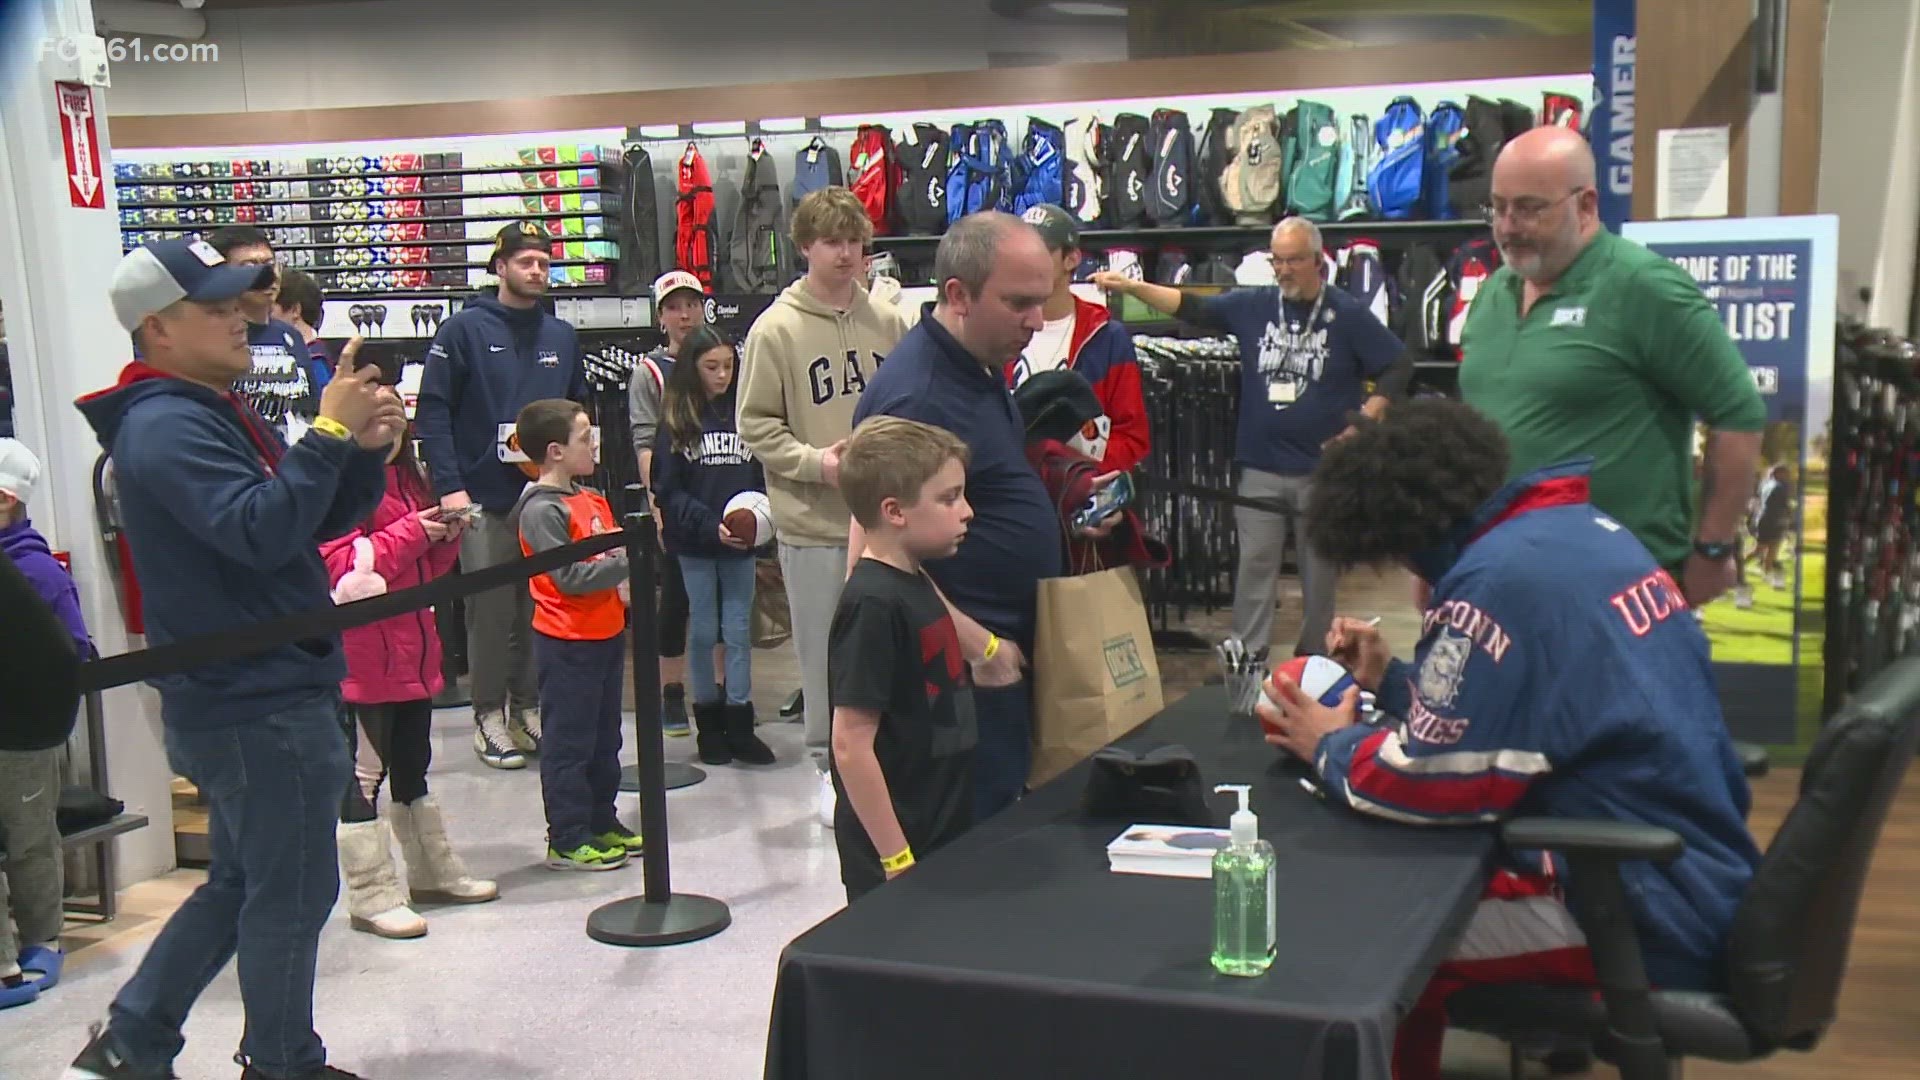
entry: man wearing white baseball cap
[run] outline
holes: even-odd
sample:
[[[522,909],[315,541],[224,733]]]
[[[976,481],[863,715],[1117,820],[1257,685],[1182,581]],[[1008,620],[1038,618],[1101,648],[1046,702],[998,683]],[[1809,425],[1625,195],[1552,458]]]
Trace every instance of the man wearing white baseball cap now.
[[[652,287],[656,321],[666,336],[666,343],[641,358],[629,383],[630,430],[643,484],[649,481],[666,375],[671,371],[683,341],[696,329],[706,324],[706,290],[695,275],[684,270],[671,270],[657,278]],[[685,656],[689,603],[677,558],[659,559],[661,578],[656,624],[662,699],[662,729],[668,736],[685,736],[690,732],[685,690]]]
[[[252,367],[239,295],[271,280],[273,268],[234,266],[204,241],[179,239],[138,248],[124,257],[110,281],[111,302],[138,353],[114,385],[76,403],[114,460],[121,508],[136,573],[142,583],[149,643],[157,646],[329,607],[329,578],[317,545],[347,532],[372,512],[384,490],[384,452],[406,427],[400,399],[377,384],[378,368],[355,369],[358,340],[348,344],[307,436],[290,447],[232,388]],[[338,893],[335,817],[352,772],[339,720],[345,663],[338,633],[318,633],[301,641],[156,677],[169,763],[195,783],[211,810],[209,877],[168,921],[110,1008],[110,1018],[67,1071],[69,1080],[142,1080],[165,1077],[183,1044],[182,1025],[199,994],[237,954],[245,1018],[243,1080],[341,1080],[313,1027],[313,986],[318,938]]]

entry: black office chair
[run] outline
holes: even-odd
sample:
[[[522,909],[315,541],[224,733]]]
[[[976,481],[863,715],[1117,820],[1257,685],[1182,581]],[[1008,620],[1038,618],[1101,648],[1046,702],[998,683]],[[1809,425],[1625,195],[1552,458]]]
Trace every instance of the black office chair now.
[[[1812,1050],[1832,1021],[1866,874],[1893,798],[1920,741],[1920,658],[1905,658],[1883,671],[1824,727],[1807,761],[1796,802],[1766,853],[1734,920],[1729,944],[1726,992],[1650,991],[1618,871],[1619,862],[1636,859],[1667,863],[1682,853],[1683,840],[1668,830],[1621,822],[1523,818],[1505,823],[1503,840],[1511,849],[1560,851],[1570,864],[1569,903],[1593,953],[1600,990],[1515,985],[1470,987],[1448,1000],[1451,1025],[1501,1038],[1513,1048],[1509,1067],[1520,1076],[1521,1048],[1589,1043],[1628,1080],[1677,1080],[1687,1056],[1737,1063],[1762,1059],[1778,1049]]]

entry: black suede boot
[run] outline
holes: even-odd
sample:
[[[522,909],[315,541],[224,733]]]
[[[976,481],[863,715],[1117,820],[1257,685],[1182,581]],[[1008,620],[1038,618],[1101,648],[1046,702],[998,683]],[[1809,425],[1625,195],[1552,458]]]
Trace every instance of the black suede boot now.
[[[724,765],[732,763],[734,759],[727,728],[729,718],[724,704],[719,702],[704,704],[696,702],[693,706],[694,722],[697,729],[696,743],[698,756],[702,763],[710,765]]]
[[[752,703],[737,704],[725,704],[726,741],[734,759],[741,763],[760,765],[772,764],[776,760],[773,752],[755,733],[755,713]]]

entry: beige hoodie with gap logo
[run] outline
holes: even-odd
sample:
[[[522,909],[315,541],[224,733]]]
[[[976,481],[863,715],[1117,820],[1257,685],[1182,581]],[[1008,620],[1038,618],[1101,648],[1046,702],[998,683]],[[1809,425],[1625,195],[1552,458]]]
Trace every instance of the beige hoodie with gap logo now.
[[[908,329],[908,318],[893,304],[874,300],[857,284],[849,311],[838,312],[797,282],[787,288],[750,328],[743,349],[737,424],[739,432],[764,467],[772,512],[781,542],[800,547],[844,546],[848,542],[850,514],[838,490],[823,481],[823,450],[850,435],[853,412],[867,380]]]

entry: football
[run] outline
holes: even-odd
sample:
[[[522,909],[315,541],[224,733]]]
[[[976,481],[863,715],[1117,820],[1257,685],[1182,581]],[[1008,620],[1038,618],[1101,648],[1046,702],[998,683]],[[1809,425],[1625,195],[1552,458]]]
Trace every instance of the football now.
[[[1286,674],[1309,696],[1328,707],[1337,707],[1348,689],[1356,685],[1349,671],[1338,662],[1327,657],[1314,655],[1295,657],[1280,665],[1274,671],[1275,676]],[[1277,692],[1270,683],[1262,690],[1270,703],[1277,704]],[[1262,724],[1269,732],[1278,733],[1263,717]]]
[[[746,542],[750,548],[757,548],[773,542],[776,534],[768,498],[763,491],[743,491],[730,498],[723,510],[723,523],[730,533]]]

